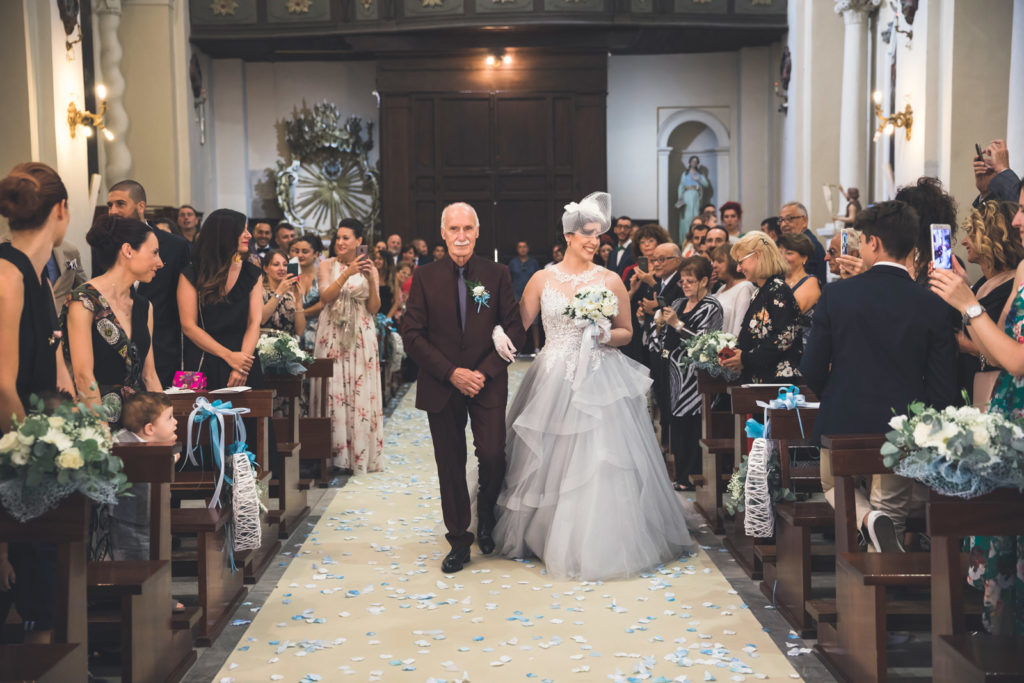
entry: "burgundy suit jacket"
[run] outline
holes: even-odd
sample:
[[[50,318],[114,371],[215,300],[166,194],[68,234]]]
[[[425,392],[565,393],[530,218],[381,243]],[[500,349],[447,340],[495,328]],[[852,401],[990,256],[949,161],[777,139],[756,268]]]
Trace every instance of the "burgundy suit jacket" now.
[[[455,389],[449,380],[453,371],[459,367],[479,371],[486,376],[485,386],[474,399],[484,407],[500,407],[506,405],[508,389],[507,363],[494,351],[492,332],[495,325],[502,325],[517,349],[525,342],[525,334],[507,266],[473,255],[467,263],[464,276],[467,283],[478,280],[490,294],[488,305],[478,307],[471,292],[467,292],[465,332],[460,328],[458,306],[458,278],[457,267],[450,257],[418,267],[414,273],[406,309],[402,319],[402,336],[406,352],[419,366],[416,407],[427,412],[441,412]]]

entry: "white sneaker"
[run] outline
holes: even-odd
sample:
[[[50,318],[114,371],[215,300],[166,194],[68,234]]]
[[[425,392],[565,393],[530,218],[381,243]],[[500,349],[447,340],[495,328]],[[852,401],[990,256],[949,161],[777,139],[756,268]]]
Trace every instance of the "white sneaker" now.
[[[871,541],[877,552],[890,553],[896,553],[905,552],[896,534],[894,523],[890,517],[876,510],[869,513],[865,526]]]

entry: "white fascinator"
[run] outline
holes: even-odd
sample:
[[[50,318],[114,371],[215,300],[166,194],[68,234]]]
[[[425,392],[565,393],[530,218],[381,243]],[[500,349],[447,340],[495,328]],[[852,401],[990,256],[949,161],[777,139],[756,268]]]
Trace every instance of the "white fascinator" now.
[[[611,221],[611,196],[605,192],[594,192],[582,199],[579,203],[571,202],[564,207],[564,212],[562,217],[563,233],[578,233],[588,235],[601,235],[609,230]]]

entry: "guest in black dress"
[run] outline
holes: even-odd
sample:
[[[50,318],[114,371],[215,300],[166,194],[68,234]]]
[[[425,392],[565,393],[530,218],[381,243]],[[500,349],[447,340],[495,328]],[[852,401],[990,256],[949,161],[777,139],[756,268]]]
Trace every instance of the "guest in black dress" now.
[[[747,310],[738,336],[737,349],[733,356],[722,361],[722,365],[740,372],[740,381],[748,383],[796,382],[799,376],[799,368],[803,347],[803,339],[799,324],[800,309],[785,279],[787,268],[779,249],[767,234],[759,231],[752,231],[745,234],[730,250],[744,276],[758,288]]]
[[[192,263],[182,270],[178,288],[178,305],[184,337],[183,370],[202,372],[206,376],[208,390],[227,387],[246,386],[256,389],[263,387],[263,370],[254,352],[259,336],[263,299],[260,268],[246,261],[251,235],[247,229],[245,215],[231,210],[219,209],[210,214],[204,222],[194,247]]]
[[[62,320],[66,344],[65,355],[70,362],[79,398],[89,406],[103,405],[113,429],[120,427],[123,401],[138,391],[160,391],[162,387],[155,368],[152,344],[153,328],[153,311],[149,301],[132,287],[135,282],[150,282],[162,266],[157,235],[151,226],[137,219],[107,215],[98,217],[87,235],[99,275],[74,290]]]
[[[0,319],[6,324],[0,325],[0,428],[4,433],[11,428],[11,415],[24,420],[30,395],[56,391],[58,387],[58,366],[61,370],[61,386],[70,387],[70,381],[60,358],[58,321],[49,282],[43,274],[55,246],[62,242],[69,222],[68,195],[63,182],[54,170],[42,163],[25,163],[17,165],[0,183],[0,214],[9,220],[12,241],[0,245]],[[56,549],[53,543],[0,543],[0,624],[5,623],[10,607],[15,604],[22,620],[25,643],[49,643],[52,635],[56,578]]]

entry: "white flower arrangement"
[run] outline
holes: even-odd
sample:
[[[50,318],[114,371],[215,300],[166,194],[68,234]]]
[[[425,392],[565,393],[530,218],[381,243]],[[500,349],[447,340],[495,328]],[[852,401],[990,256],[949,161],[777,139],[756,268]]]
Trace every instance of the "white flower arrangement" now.
[[[678,362],[680,367],[694,366],[698,369],[707,371],[711,375],[721,377],[730,381],[738,377],[738,373],[721,365],[719,354],[725,349],[736,349],[737,337],[730,333],[719,331],[710,331],[703,334],[695,336],[684,343],[685,349]]]
[[[301,348],[298,337],[281,331],[268,331],[261,334],[256,347],[261,363],[265,371],[269,372],[299,374],[305,371],[304,364],[312,362],[312,356]]]
[[[587,321],[591,323],[600,323],[611,320],[618,312],[618,299],[611,291],[604,287],[598,286],[588,286],[577,291],[563,313],[567,316],[575,320]]]
[[[997,488],[1015,488],[1024,491],[1024,430],[1019,422],[1011,420],[999,413],[985,413],[973,407],[949,407],[939,410],[915,401],[908,408],[908,414],[894,416],[888,425],[893,429],[885,435],[887,440],[881,449],[885,464],[897,474],[917,480],[943,495],[971,498],[986,494]]]
[[[43,402],[32,396],[33,412],[22,421],[14,420],[11,430],[0,438],[0,503],[12,516],[23,522],[43,514],[72,492],[79,492],[98,502],[112,503],[131,486],[124,475],[122,461],[112,454],[112,438],[104,413],[70,401],[59,404],[50,416],[42,414]]]

